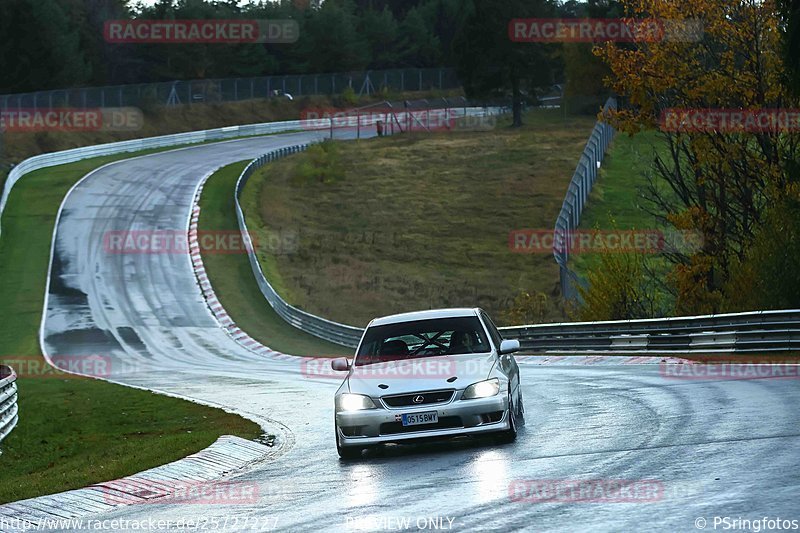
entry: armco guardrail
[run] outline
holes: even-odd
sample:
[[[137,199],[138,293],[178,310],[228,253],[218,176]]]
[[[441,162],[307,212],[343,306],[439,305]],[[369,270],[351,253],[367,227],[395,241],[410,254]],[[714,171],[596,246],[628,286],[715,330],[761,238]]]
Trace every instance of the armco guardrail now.
[[[579,227],[582,212],[598,175],[600,164],[603,160],[605,152],[614,135],[614,129],[607,123],[598,121],[595,125],[589,140],[580,158],[578,165],[569,185],[566,196],[556,222],[554,232],[554,253],[555,259],[559,266],[560,280],[562,295],[567,299],[574,299],[576,295],[575,283],[579,282],[576,275],[568,268],[569,248],[566,244],[566,239],[568,235]],[[616,100],[612,97],[605,102],[604,111],[616,108]]]
[[[88,158],[158,148],[255,135],[261,135],[301,129],[301,121],[284,121],[227,127],[111,143],[73,149],[34,156],[23,161],[12,169],[7,178],[0,202],[0,235],[2,235],[2,215],[10,193],[15,184],[27,173],[44,168],[74,162]]]
[[[800,310],[777,310],[740,313],[653,319],[533,325],[500,328],[504,337],[519,339],[523,350],[534,352],[583,352],[592,351],[681,353],[790,351],[800,349]]]
[[[4,365],[0,365],[0,442],[15,428],[18,421],[17,390],[16,374],[12,368]]]
[[[358,345],[363,329],[338,323],[322,318],[299,309],[287,303],[275,290],[264,275],[252,243],[239,198],[242,190],[253,173],[267,163],[288,155],[302,151],[308,148],[309,144],[304,144],[276,150],[268,153],[252,161],[244,170],[238,179],[235,191],[235,204],[238,222],[248,251],[249,260],[258,285],[263,295],[279,316],[292,325],[303,331],[334,343],[353,348]]]
[[[254,160],[244,169],[237,182],[235,193],[235,204],[238,222],[247,248],[250,264],[262,294],[277,313],[290,324],[306,332],[328,341],[355,349],[360,339],[364,329],[339,323],[322,318],[292,306],[280,297],[264,275],[252,243],[243,211],[240,204],[240,195],[248,180],[256,170],[268,163],[285,156],[305,150],[310,145],[304,144],[272,151]],[[466,115],[481,116],[500,113],[500,108],[463,108],[458,110],[448,110],[455,119]],[[416,121],[421,128],[425,128],[425,120],[419,117],[412,117],[411,113],[402,112],[398,113],[389,113],[398,123]],[[372,125],[379,119],[386,121],[386,117],[371,115],[365,123],[358,122],[362,125]]]

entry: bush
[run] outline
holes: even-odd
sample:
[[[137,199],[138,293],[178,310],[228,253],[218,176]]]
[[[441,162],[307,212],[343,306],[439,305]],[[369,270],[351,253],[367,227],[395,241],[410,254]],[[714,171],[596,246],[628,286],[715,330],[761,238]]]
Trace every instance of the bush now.
[[[315,181],[328,184],[344,179],[345,174],[341,159],[338,143],[327,141],[322,143],[312,145],[303,155],[304,159],[298,166],[293,181],[295,185],[301,185]]]
[[[344,104],[348,106],[353,106],[359,103],[359,98],[352,87],[348,86],[342,92],[341,97]]]
[[[514,300],[509,308],[502,313],[502,318],[505,323],[514,325],[543,323],[548,310],[548,298],[546,294],[539,292],[530,293],[526,291],[519,294]]]
[[[577,317],[581,321],[615,320],[651,318],[663,313],[663,296],[658,291],[647,264],[647,255],[634,253],[606,253],[602,257],[598,267],[589,269],[587,276],[588,287],[577,287],[583,302],[576,311]]]

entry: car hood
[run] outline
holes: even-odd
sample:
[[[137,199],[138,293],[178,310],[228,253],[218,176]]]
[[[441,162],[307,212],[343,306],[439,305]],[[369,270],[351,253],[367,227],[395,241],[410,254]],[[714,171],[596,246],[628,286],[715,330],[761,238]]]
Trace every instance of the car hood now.
[[[473,383],[487,379],[493,367],[495,360],[492,354],[459,355],[419,358],[393,361],[353,367],[348,377],[348,383],[350,392],[376,397],[423,391],[454,388],[462,389]]]

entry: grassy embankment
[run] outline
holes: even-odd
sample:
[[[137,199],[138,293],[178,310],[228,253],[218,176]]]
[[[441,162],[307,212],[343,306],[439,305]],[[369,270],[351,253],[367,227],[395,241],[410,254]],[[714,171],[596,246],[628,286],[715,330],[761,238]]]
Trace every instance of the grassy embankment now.
[[[525,228],[552,230],[572,173],[595,119],[590,116],[564,116],[557,110],[535,110],[527,114],[524,128],[514,129],[502,120],[493,131],[414,134],[333,144],[333,148],[314,150],[267,165],[253,176],[244,191],[243,204],[250,228],[261,242],[293,242],[297,245],[282,247],[264,246],[258,250],[263,269],[282,297],[306,310],[339,321],[361,326],[374,316],[424,308],[451,306],[482,306],[503,323],[503,313],[522,291],[546,293],[548,299],[544,320],[562,320],[557,270],[551,253],[519,254],[509,250],[509,231]]]
[[[203,251],[204,266],[217,296],[228,314],[248,334],[271,348],[296,355],[351,355],[353,350],[320,340],[291,326],[275,313],[265,299],[257,285],[246,254],[216,254]],[[204,187],[201,199],[201,210],[199,224],[199,231],[214,231],[239,230],[234,206],[233,193],[237,179],[249,160],[225,166],[211,176]]]

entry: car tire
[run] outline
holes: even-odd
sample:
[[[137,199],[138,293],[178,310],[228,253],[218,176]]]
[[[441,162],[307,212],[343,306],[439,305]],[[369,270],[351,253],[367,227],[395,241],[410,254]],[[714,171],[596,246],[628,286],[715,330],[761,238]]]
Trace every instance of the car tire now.
[[[509,394],[509,416],[510,428],[500,433],[497,439],[499,443],[506,444],[514,442],[517,436],[516,408],[513,402],[513,397]]]
[[[335,426],[335,437],[337,452],[340,458],[344,460],[350,460],[357,459],[361,457],[362,449],[361,447],[352,447],[348,446],[344,447],[340,445],[338,436],[339,432],[338,430],[338,426]]]

